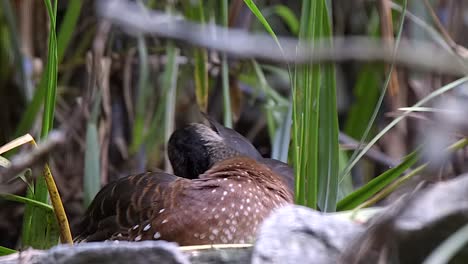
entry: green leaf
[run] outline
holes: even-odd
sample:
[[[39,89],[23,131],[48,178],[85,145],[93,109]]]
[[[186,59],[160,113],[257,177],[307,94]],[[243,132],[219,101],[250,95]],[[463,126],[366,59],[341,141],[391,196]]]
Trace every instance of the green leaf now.
[[[57,43],[57,62],[60,63],[63,59],[64,53],[70,42],[72,34],[74,31],[80,14],[82,2],[81,0],[72,0],[68,2],[68,7],[61,25]],[[39,109],[42,105],[44,98],[46,94],[48,85],[47,80],[48,72],[44,71],[42,75],[38,86],[32,100],[28,105],[22,116],[18,126],[16,129],[15,138],[27,133],[35,120],[37,113],[40,113]],[[54,28],[55,26],[55,17],[54,19]]]
[[[150,92],[148,78],[149,74],[148,63],[148,55],[147,46],[144,37],[141,35],[137,37],[138,43],[139,68],[138,91],[135,116],[132,134],[133,134],[133,137],[130,149],[132,153],[136,153],[139,149],[143,142],[145,132],[145,122],[147,110],[147,101],[149,97]]]
[[[410,154],[397,166],[391,169],[386,171],[369,182],[340,201],[337,206],[337,211],[349,210],[353,209],[371,197],[384,188],[401,175],[405,171],[412,166],[417,162],[419,156],[418,152],[415,151]]]
[[[85,164],[84,172],[83,185],[83,204],[85,208],[87,208],[99,190],[101,185],[100,178],[100,146],[98,138],[98,133],[96,123],[92,122],[89,122],[87,127],[86,136]]]
[[[50,205],[46,203],[42,203],[35,200],[20,196],[12,194],[4,194],[0,193],[0,198],[10,201],[12,201],[30,205],[33,206],[41,208],[48,211],[53,212],[53,207]]]
[[[208,99],[209,85],[208,70],[207,66],[208,62],[208,57],[207,50],[202,48],[193,48],[194,65],[194,69],[195,91],[197,102],[199,106],[202,111],[206,111],[208,106]],[[189,19],[193,21],[200,22],[201,24],[205,23],[205,18],[203,6],[204,1],[183,1],[184,6],[184,10],[185,16]],[[225,0],[222,1],[223,4]]]
[[[64,56],[66,48],[67,48],[73,34],[80,15],[83,2],[82,0],[69,0],[67,3],[67,7],[65,15],[61,24],[57,39],[57,54],[58,62],[61,62]]]
[[[273,30],[263,15],[255,4],[252,0],[244,0],[244,2],[255,16],[256,16],[259,21],[264,27],[268,33],[269,33],[280,48],[281,48],[281,46],[277,37]]]
[[[318,204],[323,211],[335,211],[338,188],[338,128],[336,104],[336,90],[334,66],[326,65],[308,64],[310,65],[297,65],[294,72],[293,99],[293,148],[296,179],[295,202],[315,209]],[[325,37],[330,37],[332,33],[331,24],[325,0],[315,1],[308,0],[302,2],[299,38],[304,43],[310,43],[308,48],[313,51],[314,47],[313,40]]]
[[[3,256],[15,253],[16,253],[18,252],[12,249],[7,248],[2,246],[0,246],[0,256]]]
[[[57,1],[52,4],[50,0],[44,0],[50,21],[47,62],[45,74],[45,97],[43,117],[42,121],[41,138],[45,138],[53,127],[55,104],[57,81],[57,71],[58,63],[57,52],[56,23]],[[49,248],[58,243],[58,226],[55,217],[50,217],[51,214],[41,208],[27,204],[25,210],[23,221],[23,228],[22,232],[23,238],[23,246],[29,246],[41,249]],[[42,175],[41,177],[37,177],[33,192],[29,190],[26,197],[41,203],[48,203],[48,191],[45,179]]]
[[[336,206],[338,190],[339,176],[339,148],[338,139],[339,135],[338,118],[336,99],[336,86],[335,67],[331,64],[323,65],[322,73],[323,75],[323,83],[321,87],[319,111],[319,139],[318,171],[318,205],[324,212],[332,212],[336,210]],[[325,4],[323,19],[323,27],[322,29],[324,37],[332,37],[332,31],[327,9]],[[333,45],[330,40],[330,45]]]
[[[297,35],[299,31],[299,22],[293,11],[288,7],[284,5],[276,5],[274,8],[275,13],[280,17],[281,17],[291,31],[292,35]]]
[[[176,58],[179,56],[180,50],[176,48],[173,42],[169,41],[167,45],[167,50],[168,62],[166,65],[167,68],[164,74],[164,79],[163,86],[167,92],[167,96],[165,98],[165,109],[164,128],[165,126],[164,135],[164,143],[168,142],[173,131],[175,126],[175,121],[177,85],[177,78],[179,69],[179,65],[176,61]],[[166,154],[166,168],[170,166],[170,163]],[[167,146],[164,148],[167,149]]]
[[[348,195],[354,191],[354,188],[351,175],[348,175],[339,183],[337,196],[337,200],[341,200]],[[349,160],[347,154],[344,150],[340,150],[339,153],[339,171],[342,172]]]
[[[355,100],[349,111],[344,130],[346,134],[356,139],[362,138],[367,128],[368,121],[370,121],[379,97],[379,76],[382,68],[377,66],[368,64],[370,65],[365,65],[358,75],[356,83],[353,89]]]
[[[468,77],[463,77],[444,86],[432,92],[428,95],[419,101],[406,111],[400,116],[396,118],[374,137],[362,150],[354,159],[350,161],[350,162],[346,168],[342,174],[341,172],[342,178],[349,173],[351,169],[366,152],[386,133],[397,124],[411,113],[418,107],[422,106],[431,100],[445,93],[458,87],[464,83],[468,82]]]

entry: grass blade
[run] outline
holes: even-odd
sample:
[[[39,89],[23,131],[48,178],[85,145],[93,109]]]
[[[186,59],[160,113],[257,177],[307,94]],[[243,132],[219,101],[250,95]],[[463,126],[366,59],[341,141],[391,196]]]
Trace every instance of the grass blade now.
[[[85,163],[83,182],[83,202],[84,208],[87,208],[99,190],[101,185],[100,154],[100,147],[98,135],[97,123],[101,105],[102,95],[100,91],[98,91],[96,100],[94,104],[90,118],[87,125],[86,138]]]
[[[11,254],[18,252],[12,249],[7,248],[2,246],[0,246],[0,256],[3,256]]]
[[[99,190],[101,185],[100,180],[100,146],[99,142],[98,137],[97,127],[95,122],[89,122],[87,127],[86,136],[85,164],[84,172],[83,185],[83,204],[86,209]]]
[[[275,13],[280,17],[281,17],[291,31],[292,34],[296,36],[298,34],[299,30],[299,22],[297,18],[293,12],[290,8],[284,5],[276,5],[274,8]]]
[[[323,65],[323,83],[321,87],[320,97],[319,118],[319,140],[318,171],[318,205],[324,212],[332,212],[336,210],[339,176],[339,149],[338,138],[339,134],[338,121],[338,117],[336,101],[336,88],[335,67],[331,64]],[[326,6],[325,4],[322,11],[323,15],[323,25],[322,29],[324,37],[332,37],[332,32],[330,20]],[[334,44],[330,40],[330,45]]]
[[[338,126],[336,104],[336,90],[334,66],[330,65],[304,65],[295,67],[293,91],[293,127],[294,157],[296,180],[296,203],[313,208],[319,206],[323,211],[335,211],[338,188],[338,161],[339,157],[338,138]],[[299,40],[313,40],[323,37],[331,36],[332,32],[326,1],[302,1],[302,7],[299,36]],[[310,50],[314,49],[313,42],[310,42]]]
[[[229,128],[233,128],[232,119],[232,110],[230,94],[229,72],[229,68],[227,56],[224,52],[221,56],[222,56],[221,72],[223,95],[224,125]],[[228,15],[228,0],[221,0],[221,22],[224,27],[228,27],[229,18]]]
[[[206,111],[208,104],[208,94],[209,90],[208,71],[207,65],[208,57],[206,49],[200,48],[194,48],[193,52],[194,60],[194,68],[195,90],[198,105],[202,111]],[[203,6],[204,1],[185,1],[184,4],[185,11],[185,15],[189,20],[200,22],[202,25],[205,21]],[[223,4],[225,0],[222,1]]]
[[[57,78],[57,59],[56,22],[56,15],[57,1],[51,2],[52,1],[44,0],[46,7],[50,22],[50,27],[48,45],[48,53],[45,77],[45,93],[44,110],[42,122],[41,138],[46,137],[53,126]],[[57,223],[48,224],[48,213],[41,209],[27,204],[25,210],[23,225],[23,246],[31,246],[34,248],[49,248],[58,243],[58,236],[54,242],[52,238],[47,236],[48,233],[57,233],[53,229],[57,230]],[[34,193],[28,192],[26,198],[35,200],[42,203],[48,203],[48,194],[47,185],[45,177],[38,177],[35,182]]]
[[[39,202],[35,200],[20,196],[12,194],[3,193],[0,193],[0,198],[10,201],[18,202],[21,203],[28,204],[32,206],[38,207],[42,209],[46,210],[50,212],[53,212],[53,207],[48,204]]]
[[[57,61],[59,64],[62,60],[66,49],[71,39],[71,32],[73,32],[76,26],[81,9],[82,1],[78,0],[72,0],[69,4],[71,8],[67,8],[67,10],[59,32],[57,44]],[[38,86],[32,100],[28,105],[22,116],[15,133],[15,138],[28,132],[35,120],[37,113],[40,113],[39,109],[42,105],[47,89],[47,79],[46,81],[47,71],[45,71],[42,75]]]
[[[31,246],[35,248],[49,248],[58,243],[59,227],[62,241],[72,243],[72,240],[69,226],[59,194],[48,165],[44,165],[44,177],[37,177],[34,189],[34,193],[28,191],[27,198],[35,200],[42,203],[48,203],[48,193],[50,195],[56,218],[53,214],[27,204],[25,210],[23,230],[23,246]],[[41,138],[46,137],[53,126],[54,116],[57,81],[58,62],[57,51],[56,26],[57,0],[52,5],[52,1],[44,0],[50,21],[50,28],[48,46],[48,53],[45,79],[46,81],[46,95],[44,105],[43,122],[41,132]],[[31,142],[35,145],[35,141]]]
[[[422,106],[431,100],[449,91],[458,87],[464,83],[468,82],[468,77],[463,77],[440,88],[432,92],[412,106],[409,110],[405,111],[402,115],[396,118],[381,131],[368,143],[356,157],[355,159],[350,162],[342,175],[347,175],[351,169],[366,152],[384,135],[399,122],[405,118],[411,113],[418,107]]]
[[[59,32],[57,38],[57,56],[58,62],[61,62],[64,56],[67,47],[72,37],[81,12],[82,2],[84,1],[78,0],[69,0],[68,3],[65,15],[61,24]]]
[[[318,170],[318,145],[320,88],[321,78],[319,65],[304,65],[302,66],[296,66],[294,75],[293,96],[293,131],[294,159],[296,179],[296,186],[295,195],[296,203],[313,208],[317,208]],[[322,20],[322,13],[316,11],[322,9],[323,1],[315,1],[307,0],[302,2],[302,6],[299,37],[300,40],[312,40],[320,36]],[[315,48],[311,45],[310,49]]]
[[[271,27],[263,15],[255,4],[252,0],[244,0],[244,2],[255,16],[256,16],[259,21],[264,27],[268,33],[272,36],[277,45],[281,48],[281,46],[276,35]]]
[[[369,182],[337,203],[337,211],[351,210],[358,206],[378,192],[387,186],[395,179],[398,177],[405,171],[417,162],[419,155],[415,150],[405,158],[398,166],[386,171]]]
[[[139,69],[138,90],[135,119],[132,132],[133,136],[132,143],[130,148],[132,153],[136,153],[139,149],[143,141],[143,137],[145,133],[145,120],[147,108],[147,102],[149,90],[148,75],[149,77],[148,60],[148,53],[147,48],[144,37],[141,35],[137,39],[138,43]]]
[[[174,42],[168,42],[167,46],[167,50],[168,62],[166,65],[167,68],[164,74],[163,86],[167,92],[167,96],[164,97],[166,106],[165,115],[165,125],[164,142],[168,142],[171,135],[174,130],[175,124],[175,113],[177,85],[178,68],[179,66],[176,59],[179,55],[179,49],[175,47]],[[171,166],[166,152],[165,156],[166,170]]]

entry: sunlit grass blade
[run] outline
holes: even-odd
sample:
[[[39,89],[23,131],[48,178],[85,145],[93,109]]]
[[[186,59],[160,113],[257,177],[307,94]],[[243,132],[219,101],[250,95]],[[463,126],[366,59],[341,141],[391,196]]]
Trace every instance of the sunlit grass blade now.
[[[405,171],[417,162],[419,156],[416,150],[406,157],[398,166],[386,171],[369,182],[357,190],[353,192],[338,202],[337,207],[337,211],[349,210],[353,209],[358,206],[365,201],[390,184],[394,180],[398,177]]]
[[[400,177],[394,181],[369,199],[362,203],[354,209],[357,210],[371,206],[388,196],[390,194],[404,183],[411,179],[411,178],[424,172],[429,166],[430,162],[426,162],[405,174],[404,176]],[[468,144],[468,138],[463,138],[447,147],[444,154],[449,154],[453,153],[458,150],[465,148]]]
[[[338,126],[336,104],[336,90],[334,66],[330,65],[304,65],[296,67],[294,75],[293,98],[293,126],[294,158],[296,181],[295,199],[297,203],[313,208],[319,207],[325,211],[335,211],[338,188],[338,160],[339,156],[338,139]],[[325,1],[302,1],[302,7],[299,36],[300,40],[315,40],[322,37],[330,37],[332,33],[329,15]],[[314,50],[313,42],[311,42],[309,49]]]
[[[296,181],[295,197],[296,203],[313,208],[317,208],[318,176],[318,150],[320,95],[321,85],[321,80],[320,65],[310,65],[296,66],[294,74],[293,97],[293,130],[294,158]],[[323,13],[324,1],[315,1],[307,0],[302,2],[299,38],[301,40],[313,40],[319,38],[322,32]],[[313,43],[309,49],[313,50]]]
[[[339,133],[337,108],[336,99],[336,85],[335,68],[333,64],[322,65],[323,81],[320,94],[319,117],[319,139],[318,172],[318,205],[323,211],[330,212],[335,211],[336,207],[339,178],[339,148],[338,139]],[[332,38],[332,30],[328,11],[325,4],[321,12],[323,13],[322,20],[323,18],[322,36]],[[334,44],[330,41],[330,45]]]
[[[0,246],[0,256],[3,256],[11,254],[18,252],[12,249],[7,248],[2,246]]]
[[[38,207],[42,209],[46,210],[50,212],[53,212],[53,207],[50,205],[46,203],[42,203],[32,199],[28,199],[28,198],[12,194],[4,193],[0,193],[0,198],[3,199],[10,201],[19,202],[19,203],[28,204],[34,207]]]

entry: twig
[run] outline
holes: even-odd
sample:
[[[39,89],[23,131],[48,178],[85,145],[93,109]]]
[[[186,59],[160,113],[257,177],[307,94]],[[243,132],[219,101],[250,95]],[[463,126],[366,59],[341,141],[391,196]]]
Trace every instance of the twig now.
[[[370,150],[365,153],[365,157],[390,167],[394,167],[398,165],[399,163],[388,156],[382,152],[372,147]],[[359,142],[351,137],[340,131],[339,138],[340,143],[349,145],[354,148],[356,148],[359,146]]]
[[[57,131],[52,131],[49,135],[47,139],[36,148],[32,149],[30,153],[22,153],[14,157],[11,161],[11,165],[0,172],[0,179],[2,179],[2,183],[9,181],[13,177],[17,175],[26,169],[31,167],[36,164],[44,160],[47,156],[50,153],[58,147],[65,143],[65,136],[63,132]]]
[[[445,28],[436,14],[428,0],[423,0],[424,4],[437,28],[440,32],[447,43],[451,48],[454,52],[461,56],[461,57],[466,58],[468,57],[468,50],[465,48],[457,44],[450,35]]]
[[[313,52],[310,48],[312,42],[300,42],[294,38],[282,37],[278,38],[284,52],[283,55],[269,34],[249,33],[243,30],[223,28],[212,24],[201,25],[187,21],[182,18],[166,14],[160,11],[148,10],[127,1],[101,0],[97,2],[97,11],[100,16],[119,26],[128,33],[133,35],[142,34],[150,34],[166,38],[180,40],[195,45],[227,53],[242,58],[256,58],[276,62],[301,64],[306,63],[337,62],[353,60],[364,61],[376,61],[393,62],[397,64],[422,70],[428,70],[453,75],[466,75],[466,60],[462,60],[462,65],[453,63],[457,56],[428,42],[418,41],[402,40],[395,55],[394,45],[381,40],[367,37],[336,37],[332,39],[334,46],[329,45],[330,39],[315,42]]]
[[[393,24],[391,12],[390,1],[388,0],[380,0],[378,5],[380,14],[381,21],[381,25],[382,39],[389,44],[393,45],[394,41],[393,28]],[[398,80],[398,73],[397,69],[390,70],[391,65],[385,65],[386,70],[387,74],[391,74],[390,79],[389,85],[389,89],[390,95],[397,95],[400,90]]]

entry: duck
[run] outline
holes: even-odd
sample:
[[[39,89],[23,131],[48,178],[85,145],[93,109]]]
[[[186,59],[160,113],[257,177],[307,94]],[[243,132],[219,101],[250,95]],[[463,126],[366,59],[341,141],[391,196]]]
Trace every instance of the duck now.
[[[175,131],[171,136],[168,143],[168,155],[175,174],[170,174],[158,169],[121,178],[106,185],[101,189],[90,204],[78,226],[78,233],[74,240],[76,243],[111,240],[141,241],[148,240],[163,240],[177,243],[182,246],[191,245],[252,243],[260,225],[274,210],[293,203],[293,171],[287,164],[276,160],[263,158],[248,140],[234,130],[225,127],[211,119],[207,118],[208,124],[194,123]]]
[[[175,174],[181,177],[192,179],[196,178],[219,161],[241,155],[251,158],[267,166],[280,176],[283,181],[287,185],[290,192],[294,193],[294,169],[286,163],[272,158],[264,158],[249,140],[233,129],[225,127],[215,120],[207,115],[202,113],[204,118],[204,123],[193,123],[174,131],[169,139],[168,146],[168,156]]]

